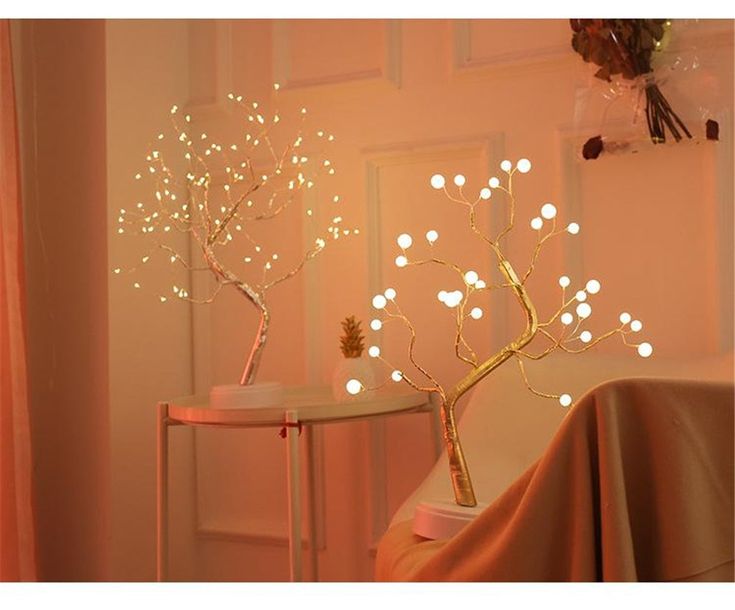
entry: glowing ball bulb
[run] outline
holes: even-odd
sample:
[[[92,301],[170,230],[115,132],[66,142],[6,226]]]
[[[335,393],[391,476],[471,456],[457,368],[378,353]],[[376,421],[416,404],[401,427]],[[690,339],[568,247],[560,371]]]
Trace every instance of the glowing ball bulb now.
[[[495,189],[493,188],[498,188],[500,184],[500,180],[496,177],[491,177],[488,182],[489,187]]]
[[[478,280],[479,278],[478,274],[474,271],[470,270],[471,271],[467,271],[464,275],[464,279],[466,283],[470,285],[474,285]]]
[[[430,182],[431,186],[435,189],[442,189],[445,185],[445,179],[443,175],[439,174],[436,174],[431,177]]]
[[[395,382],[399,382],[403,379],[403,375],[401,371],[397,370],[394,370],[391,375],[392,380]]]
[[[357,395],[361,391],[363,386],[359,380],[355,379],[349,379],[346,384],[345,387],[348,393],[352,395]]]
[[[459,187],[461,187],[466,183],[466,179],[464,175],[460,174],[456,174],[458,175],[455,175],[453,180],[455,185]]]
[[[545,203],[541,208],[541,213],[542,217],[548,220],[555,218],[557,211],[556,207],[551,203]]]
[[[580,335],[580,340],[584,343],[589,343],[592,338],[592,335],[590,331],[584,330]]]
[[[592,310],[591,306],[587,303],[582,302],[577,306],[576,311],[578,316],[583,319],[589,317],[591,314]]]
[[[631,330],[634,332],[639,332],[642,328],[642,324],[643,323],[638,320],[633,320],[630,325]]]
[[[389,288],[385,290],[384,295],[387,299],[391,300],[395,299],[397,293],[396,293],[395,289],[391,288]]]
[[[566,312],[560,317],[562,324],[566,325],[570,325],[573,321],[573,316],[570,312]]]
[[[580,226],[577,223],[573,222],[567,226],[567,230],[570,234],[574,235],[578,234],[580,230]]]
[[[653,348],[650,343],[644,342],[639,345],[637,349],[639,355],[645,358],[650,357],[653,352]]]
[[[446,301],[448,294],[445,290],[441,290],[437,295],[437,299],[441,302],[443,303]]]
[[[464,295],[461,291],[457,290],[447,294],[446,299],[445,297],[444,303],[448,308],[453,308],[459,305],[462,300]]]
[[[521,159],[517,162],[516,167],[520,173],[527,173],[531,168],[531,163],[528,159],[524,158],[522,159]]]
[[[583,290],[579,290],[575,295],[575,299],[579,302],[583,302],[586,300],[587,296],[586,292]]]
[[[470,315],[473,319],[477,320],[483,317],[483,311],[480,307],[476,307],[471,310]]]
[[[622,312],[624,313],[621,313],[619,319],[622,325],[623,324],[628,324],[631,320],[632,319],[630,314],[626,312]]]
[[[501,169],[506,172],[510,171],[512,167],[512,163],[508,160],[503,160],[500,165]]]
[[[382,309],[386,306],[387,302],[387,301],[384,295],[380,294],[373,297],[372,304],[375,309]]]
[[[540,230],[543,226],[543,221],[540,217],[536,217],[531,220],[530,226],[531,224],[532,229],[536,230]]]
[[[594,279],[592,279],[587,282],[586,287],[586,291],[591,294],[596,294],[601,290],[601,285],[599,281]]]
[[[484,200],[489,200],[492,194],[492,193],[490,189],[486,187],[485,187],[481,189],[480,194],[480,198]]]
[[[409,234],[403,233],[397,238],[397,242],[400,247],[405,250],[411,246],[413,242],[411,237]]]
[[[377,346],[371,346],[368,350],[368,352],[369,356],[375,358],[379,356],[380,356],[380,348]]]
[[[567,288],[570,284],[570,278],[567,276],[561,276],[559,279],[559,285],[563,288]]]
[[[382,321],[378,319],[373,319],[370,324],[371,329],[375,331],[379,331],[382,327]]]
[[[486,288],[486,283],[482,280],[478,280],[475,284],[475,288],[479,290],[479,289],[483,289]]]
[[[559,402],[563,407],[567,407],[571,405],[572,403],[572,399],[570,395],[568,394],[562,394],[559,398]]]
[[[395,262],[396,266],[400,268],[404,267],[408,264],[408,260],[406,256],[402,255],[398,255],[400,256],[396,257]]]
[[[429,230],[426,234],[426,238],[427,240],[430,244],[434,242],[438,239],[438,232],[435,230]]]

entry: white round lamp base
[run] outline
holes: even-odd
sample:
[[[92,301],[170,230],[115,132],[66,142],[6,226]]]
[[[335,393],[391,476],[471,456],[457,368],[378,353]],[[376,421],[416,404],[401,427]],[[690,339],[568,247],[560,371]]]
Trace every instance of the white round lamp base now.
[[[440,540],[452,538],[483,511],[488,505],[480,502],[474,507],[465,507],[450,501],[428,501],[419,503],[416,507],[414,514],[413,527],[414,534],[433,540]]]
[[[210,408],[225,409],[264,407],[282,405],[284,400],[284,389],[282,383],[272,382],[263,382],[250,385],[233,384],[214,386],[210,389]]]

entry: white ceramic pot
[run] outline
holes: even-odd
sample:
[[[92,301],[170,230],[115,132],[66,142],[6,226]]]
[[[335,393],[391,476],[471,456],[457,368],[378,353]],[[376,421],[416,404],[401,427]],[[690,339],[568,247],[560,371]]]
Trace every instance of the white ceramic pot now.
[[[343,401],[362,400],[374,394],[374,390],[363,391],[356,395],[352,395],[347,392],[346,385],[350,379],[357,379],[366,388],[372,388],[376,386],[376,375],[373,366],[372,358],[365,356],[354,358],[341,358],[338,362],[333,375],[332,390],[335,400]]]

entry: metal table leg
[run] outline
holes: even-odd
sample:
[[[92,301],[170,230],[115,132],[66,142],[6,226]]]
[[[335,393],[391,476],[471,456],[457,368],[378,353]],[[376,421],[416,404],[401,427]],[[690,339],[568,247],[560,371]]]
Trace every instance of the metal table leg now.
[[[287,411],[285,416],[287,439],[287,463],[289,510],[289,525],[290,577],[291,581],[302,581],[302,548],[301,525],[300,481],[299,450],[298,442],[299,436],[297,414],[293,411]]]
[[[308,537],[312,581],[318,582],[319,578],[318,569],[318,561],[316,515],[315,468],[314,441],[314,426],[305,426],[306,436],[307,466],[308,519],[309,527]]]
[[[156,498],[157,502],[156,519],[157,536],[156,543],[156,575],[159,582],[166,580],[168,563],[168,442],[168,403],[158,403],[157,424],[157,493]]]

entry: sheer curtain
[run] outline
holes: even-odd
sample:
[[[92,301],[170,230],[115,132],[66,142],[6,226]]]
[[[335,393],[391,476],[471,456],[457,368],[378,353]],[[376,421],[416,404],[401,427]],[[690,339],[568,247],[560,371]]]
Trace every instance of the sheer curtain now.
[[[0,581],[36,580],[35,550],[31,496],[31,457],[26,369],[25,312],[25,292],[22,231],[22,219],[20,199],[17,131],[10,43],[10,29],[8,20],[0,20]]]

